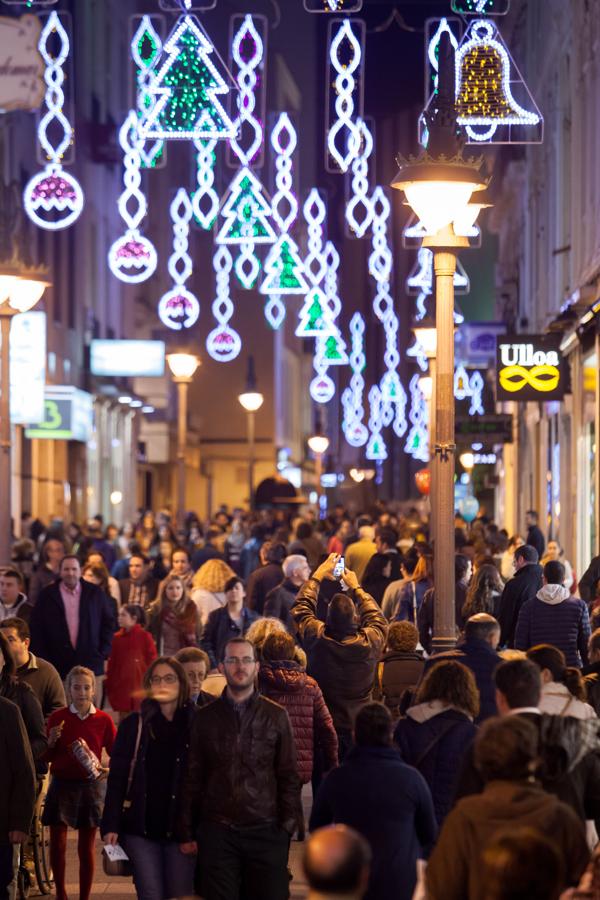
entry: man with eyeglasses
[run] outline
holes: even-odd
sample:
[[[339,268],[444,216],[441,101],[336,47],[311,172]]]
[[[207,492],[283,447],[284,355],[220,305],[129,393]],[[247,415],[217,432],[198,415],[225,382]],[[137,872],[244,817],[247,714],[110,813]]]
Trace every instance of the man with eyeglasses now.
[[[207,900],[244,896],[248,900],[287,900],[290,891],[287,864],[290,838],[296,829],[300,799],[300,782],[297,770],[295,746],[288,717],[284,709],[258,693],[255,685],[259,667],[253,644],[238,636],[226,643],[219,669],[228,683],[220,698],[198,711],[192,727],[187,773],[182,794],[181,849],[184,853],[198,853],[198,894]]]

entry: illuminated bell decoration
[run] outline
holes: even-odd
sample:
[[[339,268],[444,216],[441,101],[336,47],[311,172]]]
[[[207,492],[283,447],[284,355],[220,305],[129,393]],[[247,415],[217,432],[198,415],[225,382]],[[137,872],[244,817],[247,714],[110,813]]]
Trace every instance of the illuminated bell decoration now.
[[[38,139],[49,161],[44,170],[30,178],[23,192],[23,202],[26,213],[35,224],[46,230],[58,230],[67,227],[77,220],[83,208],[84,202],[83,190],[75,177],[64,172],[61,161],[73,138],[73,129],[63,112],[65,99],[62,87],[65,78],[63,68],[70,49],[68,36],[60,21],[59,16],[53,11],[49,16],[40,35],[38,49],[45,63],[45,80],[46,84],[45,101],[47,111],[41,119],[38,128]],[[57,56],[50,56],[49,43],[54,33],[58,37],[59,43]],[[51,144],[48,132],[51,125],[55,141],[61,130],[63,135],[56,144]]]
[[[511,85],[511,61],[507,50],[501,42],[500,35],[492,22],[481,19],[472,23],[456,54],[456,86],[455,91],[457,120],[458,124],[465,127],[470,141],[491,141],[499,125],[517,125],[534,126],[540,123],[541,117],[538,111],[528,111],[521,107],[512,96]]]
[[[415,474],[415,482],[417,489],[422,495],[430,495],[431,477],[431,471],[427,468],[419,469]]]
[[[164,45],[167,58],[161,67],[154,74],[148,89],[149,94],[155,98],[155,102],[147,117],[141,124],[141,134],[144,139],[230,139],[235,137],[236,129],[219,98],[228,94],[230,90],[225,79],[219,72],[211,59],[215,49],[195,17],[186,14],[179,19]]]

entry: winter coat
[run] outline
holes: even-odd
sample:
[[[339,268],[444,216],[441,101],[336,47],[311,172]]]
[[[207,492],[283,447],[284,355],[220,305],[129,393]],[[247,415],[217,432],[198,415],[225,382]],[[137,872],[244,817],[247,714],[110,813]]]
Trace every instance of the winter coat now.
[[[395,620],[411,622],[417,626],[418,621],[419,611],[423,602],[425,595],[432,587],[430,579],[422,579],[418,581],[409,581],[405,586],[401,595],[398,613]]]
[[[282,566],[278,563],[268,563],[253,571],[247,582],[246,591],[246,602],[249,609],[254,611],[259,615],[263,615],[267,595],[280,584],[283,578],[283,571]]]
[[[203,628],[206,623],[211,612],[224,607],[227,601],[224,592],[213,592],[203,588],[197,588],[192,593],[192,599],[198,609],[200,627]]]
[[[583,721],[570,716],[563,717],[532,712],[516,713],[531,723],[539,734],[538,753],[540,763],[536,774],[545,791],[552,794],[572,809],[582,822],[593,819],[597,822],[596,828],[600,827],[600,723],[597,719]],[[474,762],[474,748],[472,743],[465,753],[457,782],[455,802],[465,796],[483,792],[484,782]]]
[[[427,857],[435,840],[437,831],[430,791],[422,776],[402,761],[396,750],[390,747],[356,747],[349,752],[341,766],[328,774],[317,792],[310,821],[310,830],[334,823],[344,824],[357,830],[370,843],[373,857],[365,900],[408,900],[412,898],[416,880],[416,859]]]
[[[545,538],[540,528],[536,525],[529,525],[526,537],[526,544],[535,548],[538,553],[539,559],[543,558],[545,547]]]
[[[336,731],[351,732],[357,712],[370,701],[376,664],[387,634],[387,623],[375,601],[359,587],[354,593],[359,619],[358,625],[351,626],[346,634],[334,634],[330,627],[316,617],[317,597],[320,585],[316,579],[310,578],[300,589],[292,613],[298,632],[301,644],[307,654],[308,663],[307,670],[318,683],[332,716]]]
[[[302,539],[297,539],[290,543],[288,550],[289,555],[297,554],[306,556],[311,573],[320,563],[325,551],[324,545],[318,536],[314,534],[309,537]]]
[[[143,676],[150,664],[157,656],[157,650],[152,636],[136,623],[129,631],[121,629],[114,635],[110,656],[108,662],[104,686],[111,706],[115,711],[124,712],[139,710],[142,697],[140,696]]]
[[[28,833],[33,815],[36,793],[35,773],[28,738],[20,711],[14,703],[0,696],[0,844],[8,845],[8,833],[13,830]]]
[[[542,684],[542,693],[539,705],[541,712],[552,715],[572,717],[583,720],[596,718],[596,712],[591,705],[576,698],[569,690],[565,684],[554,682]]]
[[[41,705],[30,686],[5,672],[0,677],[0,696],[13,702],[20,709],[36,768],[42,774],[48,771],[44,758],[47,747],[46,729]]]
[[[407,716],[399,721],[395,729],[394,740],[405,763],[414,767],[421,772],[431,791],[437,821],[440,826],[452,806],[456,788],[456,781],[463,755],[474,739],[477,730],[472,721],[464,712],[436,701],[411,706],[407,712]]]
[[[399,579],[401,575],[400,568],[401,556],[397,550],[391,550],[384,552],[377,552],[371,556],[365,569],[361,583],[362,587],[381,607],[385,591],[389,584]]]
[[[376,668],[375,679],[373,691],[373,700],[382,701],[396,715],[406,691],[413,693],[422,676],[425,663],[422,655],[416,652],[409,652],[389,650],[384,655]]]
[[[345,556],[345,564],[347,569],[355,573],[359,582],[361,582],[368,563],[372,556],[377,552],[375,542],[367,539],[358,539],[346,547]]]
[[[323,767],[326,772],[338,765],[338,741],[331,716],[323,698],[322,692],[314,679],[307,675],[298,662],[283,660],[274,662],[262,662],[259,675],[259,686],[262,694],[285,708],[289,717],[296,746],[298,772],[302,783],[308,783],[312,775],[315,744],[322,750],[324,760]]]
[[[81,580],[81,590],[79,614],[79,624],[76,647],[71,644],[64,606],[57,581],[42,590],[31,614],[30,627],[32,652],[51,663],[58,671],[63,680],[75,664],[90,668],[96,676],[104,674],[104,664],[109,655],[115,628],[114,616],[110,606],[110,601],[98,586]]]
[[[561,585],[547,584],[539,590],[535,599],[527,601],[522,607],[518,618],[515,636],[515,647],[524,651],[535,645],[543,643],[552,644],[563,652],[566,658],[567,665],[580,667],[588,662],[588,643],[591,632],[588,609],[584,601],[571,597],[568,590]]]
[[[13,606],[7,607],[0,599],[0,622],[8,618],[17,617],[29,623],[33,606],[28,600],[27,596],[23,593],[19,593],[17,600]]]
[[[579,580],[578,585],[580,597],[589,604],[593,602],[596,595],[597,586],[600,579],[600,556],[596,556],[591,561],[588,567]]]
[[[426,673],[435,663],[445,660],[453,660],[464,664],[473,672],[480,695],[480,713],[476,720],[477,725],[488,717],[497,715],[495,696],[495,686],[493,678],[495,669],[502,660],[496,651],[484,640],[472,639],[463,641],[453,650],[433,655],[427,660],[425,668]]]
[[[541,786],[523,781],[489,781],[481,794],[462,799],[446,818],[437,843],[429,861],[426,877],[428,900],[484,900],[486,893],[485,872],[481,863],[481,853],[498,832],[524,826],[542,830],[554,839],[564,861],[566,883],[572,885],[577,883],[587,864],[589,856],[583,825],[570,808],[542,790]]]
[[[182,796],[181,841],[195,840],[198,827],[204,822],[215,822],[231,826],[271,823],[293,833],[297,825],[300,800],[300,780],[298,776],[295,747],[288,715],[282,707],[256,692],[247,702],[239,717],[224,691],[221,697],[197,711],[193,725],[187,771]]]
[[[289,633],[295,634],[295,628],[291,613],[299,588],[290,579],[286,578],[268,593],[264,605],[263,614],[268,617],[274,617],[280,619],[284,624]]]
[[[223,651],[228,640],[232,638],[245,635],[249,627],[258,618],[258,614],[245,607],[241,609],[242,619],[241,629],[231,618],[227,607],[214,610],[209,614],[208,619],[202,633],[201,644],[202,649],[209,655],[211,668],[217,668],[218,664],[222,659]]]
[[[434,621],[435,597],[435,588],[430,588],[425,594],[421,605],[418,611],[417,622],[419,633],[420,642],[427,653],[431,653]],[[462,615],[462,610],[466,597],[468,587],[464,579],[455,583],[455,620],[457,631],[462,631],[464,627],[464,619]]]
[[[159,653],[163,655],[164,640],[163,629],[165,624],[170,624],[176,640],[179,644],[177,650],[197,646],[200,630],[198,610],[195,603],[190,598],[181,609],[177,607],[173,610],[166,603],[163,607],[158,599],[151,605],[148,611],[148,620],[147,629],[153,638]]]
[[[146,610],[156,600],[158,593],[160,584],[160,580],[150,575],[148,575],[136,591],[136,587],[129,578],[122,579],[118,581],[120,593],[120,601],[122,605],[133,603],[139,603],[140,594],[144,599],[143,605]]]
[[[498,619],[501,627],[500,646],[514,647],[515,631],[520,610],[524,603],[535,598],[538,591],[542,586],[542,567],[536,564],[527,564],[514,573],[514,577],[509,580],[505,586],[500,600],[499,613]]]
[[[148,791],[153,789],[146,776],[146,756],[152,733],[152,724],[154,717],[160,715],[159,705],[153,700],[144,700],[140,711],[127,716],[120,724],[112,750],[106,796],[100,834],[112,833],[144,836],[146,832],[146,800]],[[174,840],[177,831],[184,773],[186,769],[192,723],[198,709],[190,700],[182,709],[187,721],[187,726],[173,772],[171,800],[166,830],[167,837]],[[130,769],[134,755],[140,719],[142,724],[139,745],[130,789],[127,793],[127,787]]]

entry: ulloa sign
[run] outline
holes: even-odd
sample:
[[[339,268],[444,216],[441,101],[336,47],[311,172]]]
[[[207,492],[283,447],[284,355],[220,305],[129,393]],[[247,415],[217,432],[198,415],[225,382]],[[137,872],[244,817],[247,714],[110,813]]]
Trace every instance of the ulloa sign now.
[[[535,401],[551,401],[561,399],[568,390],[568,368],[559,350],[561,339],[559,335],[540,335],[518,336],[507,335],[497,338],[497,373],[496,396],[497,400],[514,400],[522,402]]]

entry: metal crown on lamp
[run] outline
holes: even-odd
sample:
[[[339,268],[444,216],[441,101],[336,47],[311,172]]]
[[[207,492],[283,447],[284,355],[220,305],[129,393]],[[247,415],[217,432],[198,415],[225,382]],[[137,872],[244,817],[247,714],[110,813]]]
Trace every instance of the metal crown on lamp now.
[[[166,359],[173,377],[177,381],[190,381],[201,363],[201,361],[197,355],[181,351],[177,351],[167,354]]]

